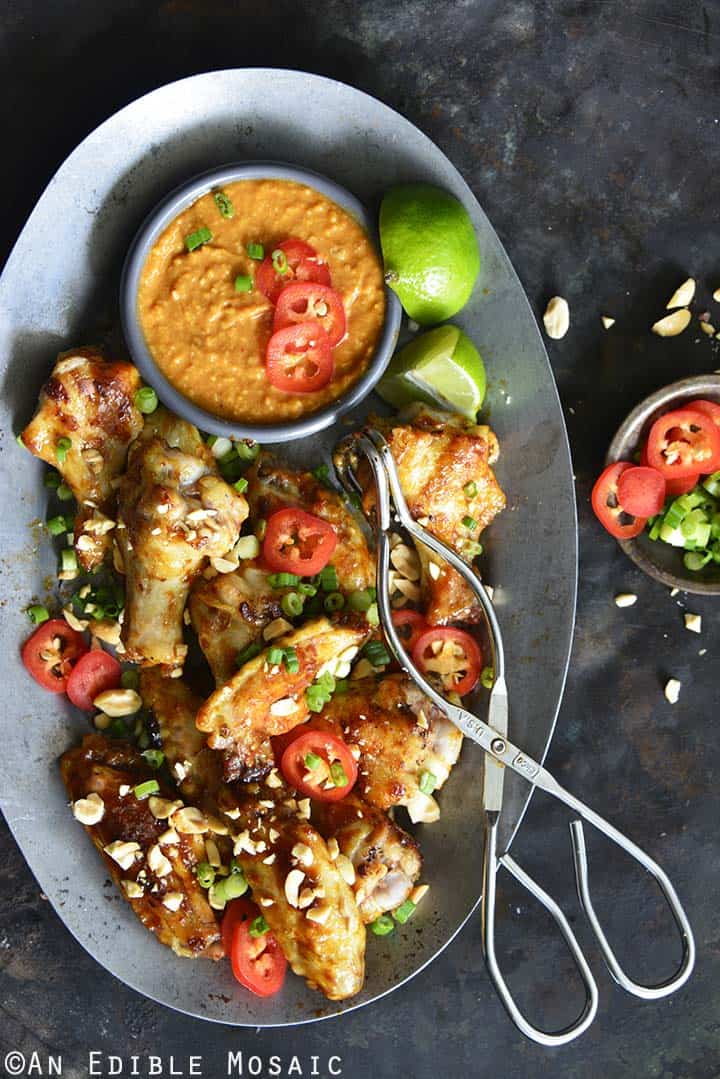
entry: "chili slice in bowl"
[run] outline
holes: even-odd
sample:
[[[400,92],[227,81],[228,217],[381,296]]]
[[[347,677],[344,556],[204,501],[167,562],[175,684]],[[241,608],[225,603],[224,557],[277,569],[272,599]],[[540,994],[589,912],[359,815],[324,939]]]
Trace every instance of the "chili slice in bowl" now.
[[[720,427],[705,413],[687,408],[669,412],[657,419],[650,430],[647,447],[647,463],[662,473],[666,478],[673,479],[685,478],[698,473],[711,473],[720,468]]]
[[[330,272],[327,265],[312,246],[297,238],[289,238],[276,246],[262,261],[255,275],[255,286],[275,305],[284,288],[294,281],[308,281],[330,286],[331,282]]]
[[[644,529],[647,521],[647,517],[636,517],[623,509],[618,498],[618,481],[623,472],[634,467],[631,463],[621,461],[607,466],[594,485],[592,493],[592,508],[600,522],[611,535],[620,540],[626,540],[638,536]]]
[[[346,319],[342,296],[333,288],[314,282],[295,282],[284,288],[277,301],[273,325],[274,332],[292,325],[305,322],[317,322],[326,332],[331,347],[336,346],[346,334]]]
[[[649,518],[662,510],[666,495],[666,481],[663,475],[654,468],[647,466],[634,466],[623,471],[619,476],[617,482],[617,491],[618,499],[624,511],[633,515]]]
[[[325,387],[332,378],[334,366],[330,342],[326,332],[318,320],[294,323],[274,332],[268,343],[266,353],[266,373],[271,384],[277,389],[285,392],[302,394],[315,392]]]

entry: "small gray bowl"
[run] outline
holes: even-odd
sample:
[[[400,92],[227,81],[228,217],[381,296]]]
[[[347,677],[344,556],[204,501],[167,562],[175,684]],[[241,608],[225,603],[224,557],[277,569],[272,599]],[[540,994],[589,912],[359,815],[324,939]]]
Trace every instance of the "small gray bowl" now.
[[[683,379],[660,389],[642,401],[627,417],[616,432],[607,453],[606,464],[621,460],[631,460],[656,419],[668,411],[682,406],[691,400],[702,398],[720,403],[720,374],[706,374]],[[701,571],[693,573],[685,569],[680,550],[659,541],[651,542],[646,531],[635,538],[619,542],[622,549],[642,571],[665,585],[695,594],[720,595],[720,565],[712,562]]]
[[[288,164],[276,162],[239,162],[216,168],[195,176],[169,194],[147,217],[133,240],[123,267],[120,289],[120,310],[123,333],[132,358],[146,382],[154,388],[162,402],[171,410],[206,431],[216,435],[269,442],[285,442],[311,435],[331,425],[357,404],[370,392],[385,370],[396,345],[402,312],[398,298],[389,288],[385,289],[386,306],[384,323],[375,353],[363,376],[338,398],[321,409],[297,420],[268,425],[254,425],[231,422],[198,407],[171,385],[159,369],[146,343],[137,314],[137,297],[141,273],[150,249],[163,231],[177,215],[203,195],[236,180],[269,179],[289,180],[310,186],[341,207],[360,222],[377,247],[377,234],[372,218],[366,209],[349,191],[320,174]]]

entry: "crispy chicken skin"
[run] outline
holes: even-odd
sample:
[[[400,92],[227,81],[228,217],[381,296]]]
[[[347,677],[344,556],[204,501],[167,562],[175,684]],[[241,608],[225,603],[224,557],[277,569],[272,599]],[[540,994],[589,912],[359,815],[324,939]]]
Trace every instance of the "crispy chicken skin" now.
[[[153,710],[171,771],[178,776],[177,765],[181,766],[178,781],[183,795],[204,810],[228,822],[229,837],[215,837],[225,859],[233,853],[241,865],[262,912],[294,972],[331,999],[343,999],[360,991],[364,976],[365,932],[352,891],[329,854],[326,843],[311,824],[299,815],[298,803],[277,775],[272,786],[257,783],[234,789],[222,783],[219,754],[204,746],[204,739],[194,724],[199,699],[180,679],[167,680],[151,668],[141,673],[141,691],[146,704]],[[303,870],[303,879],[291,904],[285,889],[289,872],[295,869]],[[312,863],[305,867],[296,856],[301,843],[312,853]]]
[[[434,778],[436,791],[443,785],[457,760],[462,746],[462,734],[421,692],[407,675],[400,673],[387,676],[380,681],[366,680],[351,682],[348,693],[334,696],[322,712],[322,721],[334,725],[345,741],[359,747],[357,791],[364,800],[381,809],[387,809],[395,805],[406,805],[413,820],[429,822],[438,818],[438,808],[434,799],[420,791],[419,784],[423,772],[430,772]]]
[[[131,363],[107,360],[97,348],[83,347],[60,354],[50,377],[42,389],[36,414],[22,433],[22,440],[27,449],[59,471],[79,504],[75,524],[75,541],[79,563],[89,571],[100,565],[110,548],[114,517],[115,494],[113,482],[123,471],[129,445],[143,428],[143,417],[134,404],[134,396],[141,383],[139,373]],[[71,446],[64,460],[58,460],[56,447],[61,438],[70,439]]]
[[[311,473],[293,471],[283,467],[270,455],[262,453],[247,474],[248,484],[247,496],[253,519],[266,518],[274,511],[287,506],[298,507],[329,522],[333,526],[339,542],[330,561],[336,570],[340,586],[344,591],[361,590],[375,584],[374,563],[361,528],[338,494],[322,485]]]
[[[247,501],[219,477],[208,459],[170,445],[161,436],[152,434],[137,440],[129,455],[127,472],[118,490],[118,525],[117,538],[126,574],[126,602],[123,641],[128,659],[144,666],[161,665],[168,673],[182,668],[187,650],[182,633],[183,614],[190,586],[209,558],[224,556],[237,540],[241,526],[248,514]]]
[[[354,896],[364,923],[368,924],[387,911],[394,910],[407,899],[421,873],[422,860],[418,846],[414,839],[390,818],[388,814],[362,800],[354,791],[338,802],[314,802],[312,821],[326,840],[335,839],[342,854],[349,859],[355,870]]]
[[[397,466],[401,485],[411,514],[437,536],[461,554],[466,554],[466,543],[475,541],[505,505],[505,497],[491,468],[499,453],[497,438],[487,426],[474,424],[460,416],[441,412],[419,404],[407,412],[407,422],[375,418],[374,425],[385,434]],[[418,544],[422,568],[422,584],[427,600],[426,617],[432,625],[454,621],[477,622],[482,620],[481,608],[459,574]],[[360,481],[367,484],[363,500],[365,512],[373,512],[375,493],[367,465],[360,466]],[[475,484],[476,493],[470,498],[464,490],[469,483]],[[476,524],[469,529],[461,522],[469,516]],[[439,573],[428,568],[435,561]]]
[[[364,619],[348,617],[345,621],[332,623],[326,618],[315,619],[272,642],[273,646],[295,648],[299,665],[298,673],[290,673],[284,664],[270,667],[267,662],[267,650],[244,664],[227,683],[216,690],[200,709],[196,721],[198,728],[209,734],[208,746],[226,753],[226,779],[236,779],[248,771],[252,775],[261,774],[272,762],[270,736],[283,733],[304,720],[309,715],[304,692],[325,666],[364,643],[370,630]]]
[[[237,657],[248,645],[262,638],[262,631],[269,623],[283,614],[280,603],[282,593],[271,588],[268,582],[268,573],[254,561],[244,561],[236,571],[218,575],[210,580],[200,577],[194,582],[189,599],[189,610],[193,627],[198,637],[200,646],[209,663],[217,684],[221,685],[230,680],[237,670]]]
[[[157,842],[168,829],[168,820],[156,819],[150,809],[151,799],[137,800],[133,787],[150,778],[157,778],[134,748],[126,743],[112,742],[99,735],[88,735],[80,746],[64,754],[59,767],[72,803],[95,792],[103,801],[104,811],[101,821],[85,828],[100,853],[110,874],[144,925],[164,944],[181,956],[220,958],[223,952],[217,919],[207,900],[207,894],[197,883],[193,868],[206,857],[203,836],[177,833],[172,842]],[[124,870],[105,849],[116,841],[135,843],[140,846],[132,865]],[[152,852],[163,855],[170,867],[155,859]],[[161,796],[171,798],[171,793],[164,789]],[[170,909],[179,901],[178,910]]]

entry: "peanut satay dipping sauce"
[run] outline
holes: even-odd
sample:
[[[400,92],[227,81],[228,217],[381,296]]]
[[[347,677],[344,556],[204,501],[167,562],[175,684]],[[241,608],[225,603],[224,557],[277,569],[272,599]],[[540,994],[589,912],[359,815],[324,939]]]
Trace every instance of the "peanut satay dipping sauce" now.
[[[364,373],[374,353],[385,317],[383,272],[378,256],[364,229],[345,210],[310,187],[290,180],[241,180],[224,186],[221,190],[230,201],[232,217],[223,216],[212,192],[203,196],[176,217],[152,247],[142,271],[138,297],[138,315],[149,351],[171,384],[195,404],[224,419],[255,424],[271,424],[304,416],[338,398]],[[328,265],[334,289],[342,295],[347,323],[346,337],[333,349],[334,373],[330,382],[316,392],[300,394],[280,391],[269,383],[265,370],[266,345],[272,333],[274,307],[253,283],[260,263],[247,255],[248,245],[263,245],[265,256],[290,237],[309,243]],[[213,239],[188,252],[185,240],[202,229],[209,229]],[[235,281],[240,274],[253,279],[252,291],[236,292]]]

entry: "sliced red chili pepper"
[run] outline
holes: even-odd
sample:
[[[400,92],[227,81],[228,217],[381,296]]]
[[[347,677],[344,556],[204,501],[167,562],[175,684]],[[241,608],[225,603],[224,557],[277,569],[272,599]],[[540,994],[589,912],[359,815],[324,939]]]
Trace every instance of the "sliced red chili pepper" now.
[[[690,402],[684,407],[690,410],[701,412],[712,418],[714,423],[720,427],[720,403],[705,399],[698,399]]]
[[[467,632],[451,626],[445,627],[436,626],[430,628],[420,635],[413,649],[413,661],[420,670],[427,673],[437,673],[440,677],[443,687],[447,692],[452,691],[462,696],[470,692],[478,682],[482,667],[482,657],[477,642]]]
[[[338,537],[330,523],[295,507],[287,507],[276,511],[268,517],[262,549],[264,561],[270,569],[276,572],[289,572],[304,576],[312,576],[321,571],[328,563],[337,545]]]
[[[274,333],[268,342],[266,354],[266,372],[269,380],[274,387],[285,392],[302,394],[315,392],[323,388],[332,379],[334,364],[330,343],[322,326],[316,321],[290,325]]]
[[[282,988],[287,970],[287,962],[274,935],[269,929],[264,933],[255,936],[251,935],[251,927],[260,916],[260,911],[255,904],[244,898],[238,898],[227,905],[222,922],[222,936],[226,954],[230,959],[234,976],[245,987],[258,996],[267,997],[275,994]]]
[[[720,429],[707,414],[687,408],[669,412],[658,419],[650,430],[647,449],[648,464],[658,470],[668,479],[684,478],[699,473],[710,473],[720,468]]]
[[[290,284],[283,289],[277,301],[273,326],[275,332],[288,326],[299,323],[317,321],[326,331],[331,348],[336,346],[346,334],[346,320],[342,297],[338,292],[327,286],[313,282],[298,282]]]
[[[594,486],[592,493],[592,507],[597,517],[609,533],[619,539],[629,539],[641,534],[648,518],[634,516],[625,512],[620,505],[617,490],[617,482],[621,474],[634,466],[628,462],[617,462],[606,467]]]
[[[688,492],[694,488],[700,479],[700,475],[696,474],[691,476],[677,479],[666,479],[666,498],[677,497]],[[645,442],[641,448],[640,455],[640,464],[643,466],[648,466],[647,451],[647,442]]]
[[[40,626],[23,645],[21,652],[22,661],[30,674],[44,689],[56,693],[65,692],[68,680],[76,661],[89,650],[82,635],[74,630],[62,619],[51,619]]]
[[[625,512],[647,518],[655,515],[662,510],[666,495],[666,481],[663,475],[655,469],[648,466],[634,466],[620,473],[617,482],[617,494],[619,502]]]
[[[308,730],[305,724],[297,729],[297,735],[284,750],[280,765],[282,773],[289,784],[305,796],[324,802],[338,801],[349,793],[357,780],[358,772],[357,765],[346,743],[332,733],[314,729]]]
[[[297,238],[290,238],[277,245],[261,263],[255,275],[255,285],[274,305],[284,288],[294,281],[309,281],[331,286],[330,272],[327,265],[312,246]]]
[[[92,711],[94,699],[104,691],[118,687],[121,683],[122,671],[120,663],[108,653],[99,648],[85,653],[78,661],[67,680],[66,693],[74,705],[85,711]]]
[[[392,620],[404,645],[407,652],[411,655],[419,637],[430,627],[422,614],[412,609],[401,609],[392,612]]]

